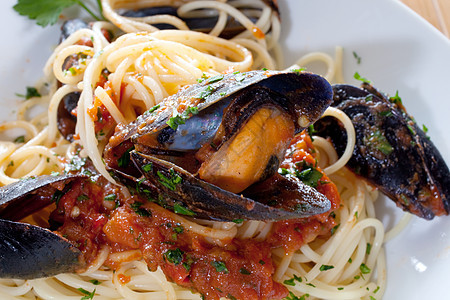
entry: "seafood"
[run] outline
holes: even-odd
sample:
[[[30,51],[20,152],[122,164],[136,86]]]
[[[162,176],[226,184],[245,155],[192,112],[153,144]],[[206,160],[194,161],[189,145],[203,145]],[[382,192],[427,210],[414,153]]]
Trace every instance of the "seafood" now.
[[[207,79],[202,83],[193,85],[166,99],[165,104],[149,110],[128,126],[122,126],[111,139],[105,150],[104,157],[107,166],[121,179],[129,183],[133,178],[164,206],[170,208],[182,207],[192,215],[220,220],[247,219],[275,220],[304,217],[325,212],[330,209],[330,203],[324,196],[300,181],[289,183],[293,190],[288,199],[281,199],[276,203],[265,197],[271,193],[259,194],[258,198],[252,199],[247,197],[247,191],[253,184],[276,183],[271,185],[273,189],[287,185],[286,179],[277,174],[278,167],[283,159],[289,143],[295,135],[319,118],[330,103],[332,95],[331,86],[320,76],[307,73],[260,71],[220,75]],[[279,177],[274,181],[273,176]]]
[[[426,219],[431,219],[435,216],[450,214],[450,173],[447,165],[437,149],[427,136],[417,125],[412,117],[407,114],[399,98],[395,97],[388,98],[366,82],[361,88],[348,85],[337,85],[333,86],[334,98],[332,105],[340,109],[350,117],[355,128],[356,134],[356,144],[352,156],[347,165],[352,171],[366,179],[393,200],[404,210]],[[325,117],[315,124],[314,128],[321,136],[330,137],[338,153],[343,154],[345,147],[346,135],[343,129],[333,118]]]
[[[207,33],[211,31],[217,24],[219,16],[212,11],[208,12],[204,16],[192,15],[179,15],[178,11],[179,3],[169,3],[169,5],[144,7],[136,10],[125,10],[121,13],[124,17],[137,18],[144,18],[150,16],[167,15],[176,17],[180,19],[185,23],[187,27],[193,30]],[[226,22],[225,29],[221,32],[220,36],[229,40],[245,30],[245,28],[240,22],[229,16]],[[236,8],[245,15],[255,24],[258,20],[254,14],[255,7],[251,5],[247,6],[237,6]],[[278,17],[279,15],[279,10],[277,1],[263,0],[264,4],[270,7]],[[170,24],[151,24],[161,30],[166,29],[176,29],[176,27]]]
[[[27,279],[50,276],[65,272],[71,272],[83,265],[78,259],[80,251],[71,243],[67,239],[48,230],[37,226],[16,222],[26,216],[58,200],[63,191],[69,188],[72,181],[83,176],[77,175],[61,175],[59,176],[43,176],[21,180],[0,189],[0,278],[12,278]]]

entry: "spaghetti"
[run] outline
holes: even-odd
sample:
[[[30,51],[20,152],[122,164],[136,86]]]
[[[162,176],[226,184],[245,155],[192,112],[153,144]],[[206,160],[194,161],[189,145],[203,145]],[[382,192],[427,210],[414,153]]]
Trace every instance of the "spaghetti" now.
[[[46,64],[45,70],[48,93],[42,97],[25,102],[19,110],[17,121],[3,124],[0,129],[20,128],[25,131],[24,142],[1,142],[0,169],[0,181],[4,186],[23,177],[62,172],[74,156],[78,145],[82,146],[81,156],[88,157],[101,175],[109,181],[114,182],[105,168],[101,154],[116,124],[127,124],[183,87],[194,83],[200,78],[208,78],[224,72],[243,71],[264,67],[275,68],[281,65],[280,59],[272,59],[279,51],[276,46],[280,31],[279,18],[269,7],[258,1],[182,1],[178,13],[181,17],[214,12],[217,16],[217,22],[208,35],[190,31],[183,21],[172,16],[156,16],[140,18],[125,18],[116,11],[122,9],[134,9],[148,6],[150,1],[129,1],[103,0],[104,14],[115,25],[126,33],[110,43],[103,34],[104,30],[117,31],[111,23],[95,22],[91,28],[77,31],[59,45]],[[375,215],[373,203],[378,196],[377,192],[360,181],[344,167],[354,146],[354,131],[348,118],[337,109],[330,109],[325,113],[340,120],[345,126],[349,139],[346,153],[339,159],[330,142],[314,136],[314,144],[317,149],[314,159],[336,185],[342,201],[331,217],[327,215],[318,217],[318,224],[328,224],[328,234],[314,234],[295,251],[290,251],[284,246],[275,247],[270,253],[276,267],[272,278],[289,289],[291,298],[307,294],[312,297],[332,299],[381,298],[385,289],[386,279],[385,263],[383,247],[384,227]],[[95,294],[95,299],[201,299],[199,295],[168,281],[161,268],[151,273],[142,259],[142,249],[127,249],[122,251],[103,245],[87,269],[81,274],[62,274],[49,278],[30,280],[0,279],[0,293],[11,299],[77,299],[87,293]],[[226,247],[233,240],[254,243],[274,243],[276,228],[291,225],[257,221],[246,221],[239,224],[196,220],[168,212],[155,206],[151,211],[161,213],[193,235],[200,237],[216,247]],[[77,110],[76,140],[71,144],[59,134],[57,127],[57,109],[64,96],[74,92],[81,92]],[[336,61],[323,54],[311,54],[299,61],[301,66],[312,60],[325,60],[328,65],[327,79],[342,81],[340,69],[342,50],[338,48]],[[229,41],[218,37],[225,28],[228,15],[240,22],[247,29]],[[292,150],[305,153],[315,148],[305,133],[292,144]],[[29,120],[26,112],[38,105],[48,106],[48,111]],[[151,24],[168,23],[181,30],[160,31]],[[259,19],[254,23],[238,9],[245,6]],[[37,215],[28,220],[44,226],[47,216]],[[77,61],[69,70],[64,67],[67,57],[76,57]],[[120,188],[120,196],[132,197],[126,188]],[[82,40],[91,41],[91,45],[79,45]],[[100,118],[104,121],[104,127],[99,128]],[[101,82],[105,69],[107,78]],[[58,88],[57,81],[64,84]]]

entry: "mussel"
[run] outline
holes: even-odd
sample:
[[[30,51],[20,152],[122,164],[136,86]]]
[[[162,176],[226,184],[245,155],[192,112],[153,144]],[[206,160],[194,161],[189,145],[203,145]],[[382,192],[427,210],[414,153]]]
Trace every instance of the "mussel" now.
[[[252,71],[211,77],[203,82],[186,88],[165,100],[164,104],[153,108],[141,116],[134,122],[118,130],[105,149],[104,158],[109,169],[116,174],[118,179],[128,183],[134,179],[150,194],[153,200],[168,208],[176,210],[181,207],[185,212],[196,217],[227,221],[239,219],[276,220],[304,217],[325,212],[330,209],[330,202],[320,193],[299,181],[287,183],[285,178],[277,174],[278,166],[283,159],[288,146],[293,137],[320,117],[331,102],[332,90],[328,82],[320,76],[303,72]],[[272,186],[265,189],[276,191],[289,185],[292,190],[288,199],[274,199],[275,192],[262,194],[254,192],[253,185],[263,186],[266,182]]]
[[[399,207],[420,217],[430,219],[440,215],[448,215],[450,211],[450,174],[449,169],[438,150],[423,131],[407,113],[399,97],[389,97],[378,91],[371,84],[364,83],[362,88],[346,85],[333,85],[334,97],[332,105],[346,113],[350,118],[355,128],[356,136],[356,144],[352,156],[347,165],[350,169],[376,186],[385,194],[396,202]],[[336,120],[326,116],[313,126],[320,136],[330,137],[339,155],[343,154],[346,143],[346,133]]]
[[[15,222],[54,202],[60,193],[65,189],[70,188],[70,182],[84,176],[67,174],[56,176],[43,176],[24,179],[4,187],[0,187],[0,278],[11,278],[28,279],[51,276],[65,272],[71,272],[83,266],[78,258],[81,252],[70,242],[65,238],[47,229],[25,223]]]
[[[174,16],[181,19],[189,29],[206,33],[211,31],[218,21],[218,15],[213,10],[207,11],[204,8],[205,12],[203,17],[191,16],[180,16],[178,13],[179,6],[176,6],[177,3],[168,3],[168,5],[157,6],[158,2],[153,6],[145,7],[133,10],[121,10],[120,12],[122,16],[133,18],[143,18],[151,16],[165,15]],[[229,16],[226,23],[225,29],[221,32],[220,37],[230,39],[234,37],[245,30],[245,27],[235,19]],[[254,7],[251,5],[242,5],[237,9],[249,18],[254,24],[258,21],[254,14]],[[278,17],[279,15],[279,10],[277,1],[267,0],[262,1],[273,10]],[[172,25],[164,23],[152,24],[152,25],[161,30],[168,29],[176,29],[176,27]]]

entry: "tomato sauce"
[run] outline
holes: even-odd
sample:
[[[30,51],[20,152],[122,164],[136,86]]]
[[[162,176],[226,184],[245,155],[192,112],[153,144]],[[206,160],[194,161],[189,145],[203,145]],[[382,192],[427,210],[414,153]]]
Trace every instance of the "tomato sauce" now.
[[[242,299],[280,299],[287,296],[288,291],[285,286],[273,280],[273,275],[276,267],[272,259],[271,252],[273,248],[283,247],[287,253],[297,250],[304,244],[313,240],[318,236],[328,236],[336,223],[331,212],[303,219],[275,222],[269,235],[265,241],[246,240],[234,238],[220,246],[210,242],[204,237],[192,231],[186,224],[177,222],[179,216],[136,194],[126,198],[117,186],[108,183],[103,177],[95,177],[90,180],[75,180],[57,203],[57,208],[52,215],[52,220],[62,224],[57,231],[76,244],[83,254],[81,260],[87,266],[94,260],[103,245],[108,245],[113,253],[131,250],[139,250],[151,271],[155,271],[159,266],[169,280],[181,286],[200,293],[204,298],[217,300],[223,297]],[[283,168],[299,167],[299,163],[315,165],[314,150],[311,140],[307,134],[303,133],[294,140],[286,160],[282,165]],[[340,205],[336,187],[323,173],[316,187],[332,201],[332,211]],[[116,270],[121,264],[107,259],[106,264]],[[122,273],[118,280],[125,285],[130,279]]]

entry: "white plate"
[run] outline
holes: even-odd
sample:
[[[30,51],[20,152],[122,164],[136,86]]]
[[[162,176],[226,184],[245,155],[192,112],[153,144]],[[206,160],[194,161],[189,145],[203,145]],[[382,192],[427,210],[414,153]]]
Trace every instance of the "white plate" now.
[[[323,51],[333,54],[336,44],[344,47],[345,78],[355,84],[359,84],[352,78],[355,71],[372,80],[376,86],[386,92],[394,94],[398,90],[409,112],[414,116],[419,124],[426,124],[430,135],[446,160],[450,162],[449,116],[450,106],[448,87],[450,83],[450,42],[433,27],[397,1],[391,0],[280,0],[283,30],[282,41],[287,65],[294,63],[295,59],[310,51]],[[384,299],[443,299],[447,296],[448,272],[450,265],[450,217],[441,217],[429,222],[416,218],[400,236],[386,245],[388,268],[388,286]],[[0,5],[0,15],[2,35],[2,46],[0,50],[0,80],[1,102],[7,109],[0,110],[0,119],[12,119],[11,113],[17,100],[15,93],[23,93],[26,85],[32,85],[40,78],[43,65],[58,40],[59,30],[57,26],[43,29],[23,17],[19,17],[11,8],[16,0],[1,0]],[[401,213],[388,200],[379,210],[384,213],[383,220],[387,224]],[[354,50],[362,59],[358,66],[353,55]]]

